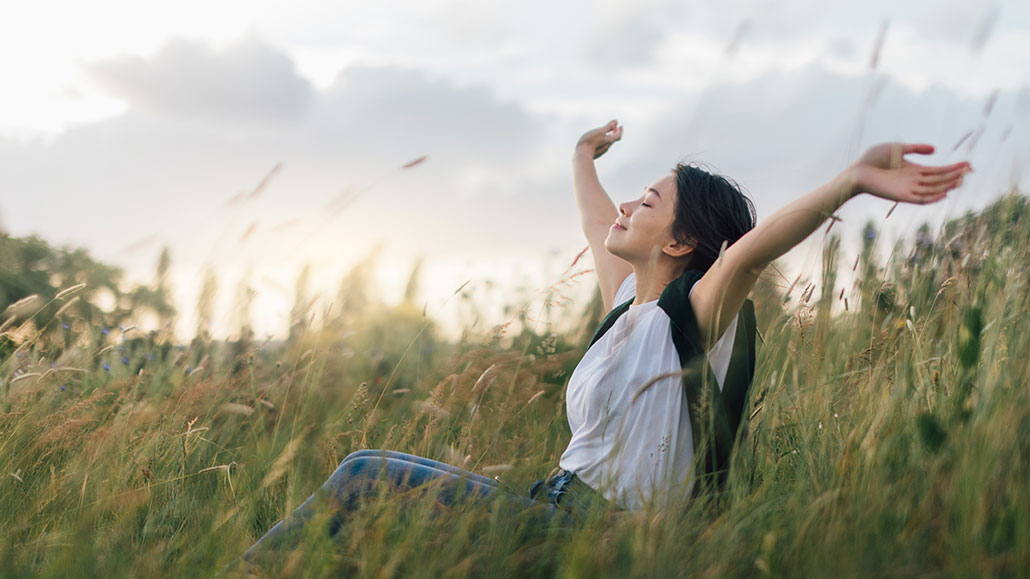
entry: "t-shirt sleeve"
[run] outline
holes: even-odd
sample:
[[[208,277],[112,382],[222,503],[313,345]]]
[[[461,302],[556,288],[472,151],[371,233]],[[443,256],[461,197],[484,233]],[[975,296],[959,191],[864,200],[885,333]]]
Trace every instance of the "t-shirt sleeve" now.
[[[617,291],[614,300],[613,307],[622,303],[634,297],[635,295],[635,272],[631,272],[622,283]]]

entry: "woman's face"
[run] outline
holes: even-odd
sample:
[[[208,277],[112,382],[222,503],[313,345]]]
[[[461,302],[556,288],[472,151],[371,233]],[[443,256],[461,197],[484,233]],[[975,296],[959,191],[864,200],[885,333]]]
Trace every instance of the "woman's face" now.
[[[619,205],[619,216],[610,229],[604,245],[609,252],[632,263],[647,263],[651,259],[657,259],[663,253],[669,257],[678,257],[684,253],[684,246],[676,242],[671,232],[671,227],[674,220],[677,200],[675,174],[671,172],[645,188],[638,197]]]

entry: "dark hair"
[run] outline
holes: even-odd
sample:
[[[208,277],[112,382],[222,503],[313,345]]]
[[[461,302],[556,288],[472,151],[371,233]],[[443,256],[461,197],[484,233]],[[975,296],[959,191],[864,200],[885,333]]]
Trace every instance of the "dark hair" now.
[[[756,214],[752,201],[745,196],[737,184],[724,176],[713,174],[691,163],[679,162],[672,170],[676,176],[676,186],[677,202],[671,232],[676,240],[694,247],[684,269],[708,270],[718,257],[723,242],[730,246],[755,226]]]

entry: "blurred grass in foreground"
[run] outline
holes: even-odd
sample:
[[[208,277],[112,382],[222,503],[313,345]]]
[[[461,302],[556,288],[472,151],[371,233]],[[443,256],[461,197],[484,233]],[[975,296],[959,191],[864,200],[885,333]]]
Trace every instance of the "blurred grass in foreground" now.
[[[589,524],[580,530],[535,530],[520,516],[489,517],[479,505],[438,509],[431,499],[416,501],[387,496],[349,517],[336,542],[311,532],[298,550],[284,553],[269,574],[393,576],[564,576],[773,575],[809,576],[1024,575],[1030,567],[1030,212],[1026,197],[1010,194],[982,212],[949,222],[934,241],[924,231],[907,258],[896,251],[885,267],[873,262],[874,228],[854,268],[860,277],[852,293],[835,293],[838,239],[827,243],[820,295],[807,282],[761,285],[754,291],[762,334],[746,438],[738,445],[728,491],[663,512],[644,512]],[[0,361],[0,569],[4,576],[91,576],[212,575],[234,560],[267,529],[316,490],[350,451],[381,447],[429,457],[493,476],[521,491],[556,465],[569,437],[563,402],[565,382],[584,351],[584,336],[506,335],[502,325],[452,345],[433,340],[420,311],[402,309],[349,323],[350,342],[340,342],[340,328],[296,332],[288,346],[241,351],[225,363],[210,355],[203,368],[186,368],[188,355],[125,354],[126,363],[101,366],[102,351],[55,358],[51,346],[25,338]],[[584,322],[591,331],[599,315],[596,303],[587,305]],[[364,344],[385,340],[400,361]],[[847,299],[843,315],[829,316],[829,307]],[[219,344],[194,342],[193,349],[218,350]],[[798,304],[784,309],[784,289]],[[376,369],[375,356],[391,365]]]

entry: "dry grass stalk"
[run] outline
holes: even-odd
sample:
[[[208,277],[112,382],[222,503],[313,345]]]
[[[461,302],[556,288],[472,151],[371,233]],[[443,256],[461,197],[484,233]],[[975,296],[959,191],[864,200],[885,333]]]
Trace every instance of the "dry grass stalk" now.
[[[62,299],[67,296],[81,289],[85,288],[87,284],[83,282],[73,286],[67,288],[61,291],[55,295],[55,299]]]
[[[287,444],[273,463],[268,472],[262,481],[261,488],[266,488],[280,479],[287,471],[290,464],[296,455],[300,447],[302,440],[301,436],[292,440]]]
[[[247,416],[253,414],[255,408],[243,404],[235,403],[225,403],[221,406],[221,410],[226,413]]]

